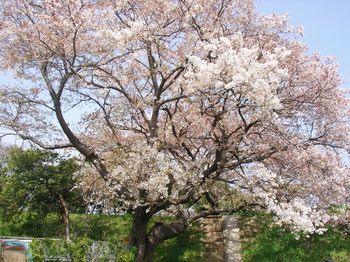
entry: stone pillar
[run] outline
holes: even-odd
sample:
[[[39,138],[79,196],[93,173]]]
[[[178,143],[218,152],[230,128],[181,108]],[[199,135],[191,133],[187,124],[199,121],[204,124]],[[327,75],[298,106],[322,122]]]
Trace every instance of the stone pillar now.
[[[241,245],[239,233],[239,225],[238,220],[236,217],[232,216],[227,216],[225,219],[225,228],[223,233],[225,241],[225,261],[228,262],[240,262],[242,261],[240,251],[241,253]]]
[[[201,227],[203,234],[202,241],[203,245],[202,254],[203,261],[208,262],[225,262],[225,249],[223,232],[225,224],[225,219],[220,216],[213,216],[211,217],[203,218],[201,222]]]

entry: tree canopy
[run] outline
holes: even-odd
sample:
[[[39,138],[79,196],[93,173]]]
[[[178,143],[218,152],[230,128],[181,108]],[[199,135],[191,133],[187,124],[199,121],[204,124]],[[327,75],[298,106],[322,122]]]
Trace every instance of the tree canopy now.
[[[21,216],[28,216],[28,219],[35,223],[35,225],[42,223],[49,214],[54,213],[59,214],[66,224],[68,218],[69,212],[84,212],[87,206],[84,204],[82,192],[77,187],[77,180],[75,173],[79,170],[77,164],[74,159],[62,159],[55,153],[38,150],[22,150],[17,148],[13,148],[9,150],[7,158],[5,162],[5,167],[0,170],[2,171],[0,196],[1,216],[6,221],[11,221],[15,223],[21,220]]]
[[[12,72],[21,83],[2,85],[0,100],[0,126],[7,132],[46,149],[75,149],[92,165],[87,166],[81,186],[94,192],[91,196],[98,201],[109,199],[119,202],[119,209],[134,213],[134,222],[129,243],[138,247],[138,259],[143,262],[159,243],[181,232],[193,221],[210,214],[236,211],[247,206],[259,206],[275,214],[279,221],[291,224],[293,229],[309,232],[322,231],[325,225],[333,219],[329,211],[332,207],[344,203],[349,191],[349,170],[345,159],[349,149],[349,107],[334,60],[310,53],[301,41],[301,30],[290,25],[286,16],[264,15],[257,13],[252,0],[155,0],[108,1],[90,0],[28,0],[1,1],[0,52],[1,68]],[[147,223],[151,217],[160,212],[173,215],[174,220],[171,224],[159,223],[147,233]],[[233,192],[244,200],[229,208],[220,206],[220,200]],[[212,204],[210,208],[198,212],[192,207],[204,199]]]

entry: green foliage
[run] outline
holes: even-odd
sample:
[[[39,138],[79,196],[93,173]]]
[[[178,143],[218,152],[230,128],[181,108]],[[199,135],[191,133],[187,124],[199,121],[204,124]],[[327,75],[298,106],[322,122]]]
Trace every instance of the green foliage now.
[[[342,235],[342,231],[332,228],[322,235],[313,235],[309,236],[301,235],[299,239],[286,228],[274,225],[270,216],[262,213],[254,213],[256,214],[242,215],[241,219],[242,231],[241,233],[244,240],[242,248],[243,262],[307,262],[324,261],[327,259],[332,259],[336,262],[341,262],[350,261],[350,237]]]
[[[85,210],[85,206],[83,201],[81,192],[75,188],[76,180],[74,175],[79,168],[74,159],[64,159],[59,157],[58,154],[46,151],[36,150],[23,150],[16,148],[12,148],[8,153],[6,163],[0,170],[1,175],[0,202],[0,216],[12,229],[13,234],[28,235],[38,237],[47,236],[48,230],[41,226],[51,219],[53,213],[61,215],[63,209],[59,198],[60,194],[68,204],[71,212],[81,212]],[[55,217],[55,223],[57,224],[59,217]]]
[[[92,244],[92,240],[87,238],[81,238],[74,241],[69,242],[62,240],[52,240],[48,239],[42,240],[34,240],[30,245],[30,251],[32,255],[35,262],[44,262],[45,258],[49,258],[53,260],[57,259],[58,262],[62,258],[71,259],[74,261],[87,261],[89,254],[90,248]]]
[[[65,246],[63,240],[35,240],[31,246],[35,262],[43,261],[45,253],[58,256],[67,256],[68,253],[72,257],[76,257],[80,258],[86,256],[86,250],[89,250],[88,246],[94,241],[108,242],[109,248],[112,254],[117,258],[117,262],[130,262],[135,260],[136,249],[126,250],[126,247],[129,231],[131,227],[131,216],[119,216],[95,214],[90,215],[78,214],[73,214],[71,217],[71,231],[73,239],[71,244]],[[201,261],[200,258],[201,245],[200,241],[201,233],[199,229],[199,225],[195,224],[182,234],[175,238],[166,241],[159,246],[156,251],[154,261],[157,262],[165,261],[174,262],[186,262]],[[47,237],[56,238],[62,231],[63,224],[54,224],[58,216],[54,214],[50,214],[43,224],[36,228],[44,231]],[[168,221],[168,218],[156,217],[156,221]],[[17,231],[17,236],[24,235]],[[16,231],[11,227],[11,233]],[[98,261],[104,262],[102,258]],[[29,233],[25,236],[32,236]],[[12,234],[3,234],[7,236]],[[78,261],[86,261],[84,260],[75,260]],[[30,232],[28,227],[27,232]]]
[[[59,215],[54,213],[49,213],[46,217],[42,217],[35,213],[26,211],[19,214],[15,217],[7,221],[4,218],[0,217],[0,235],[5,236],[40,237],[47,237],[54,238],[62,235],[63,229],[63,224],[61,223],[61,219]]]
[[[167,261],[168,262],[188,262],[201,261],[201,255],[200,257],[201,249],[201,242],[200,240],[201,236],[201,232],[198,224],[194,224],[193,226],[188,229],[183,233],[175,238],[167,240],[158,247],[155,253],[154,257],[154,261],[157,262]]]
[[[1,218],[1,215],[0,217],[0,236],[10,236],[15,235],[11,230],[11,229],[8,225],[8,223]]]
[[[73,261],[87,261],[89,254],[90,248],[92,244],[93,240],[90,239],[86,237],[81,237],[83,238],[78,238],[73,241],[65,242],[67,246],[68,250],[68,252],[73,259]]]
[[[32,256],[33,260],[33,261],[38,262],[44,261],[45,257],[45,246],[42,240],[34,240],[30,243],[29,248],[29,250]]]
[[[126,243],[131,227],[132,221],[132,217],[128,215],[119,216],[115,215],[93,214],[73,214],[70,216],[71,222],[71,234],[73,238],[75,237],[84,236],[90,238],[94,240],[109,240],[111,237],[118,236],[123,243]]]
[[[115,239],[108,242],[94,242],[90,239],[85,237],[86,238],[79,238],[69,242],[62,240],[51,240],[47,239],[41,240],[34,240],[30,245],[30,251],[35,262],[44,262],[46,258],[50,258],[50,261],[59,261],[63,258],[78,262],[85,261],[91,261],[108,262],[110,258],[114,258],[116,262],[131,262],[135,260],[136,249],[127,250],[119,244],[121,243]]]
[[[115,235],[108,238],[108,242],[113,255],[116,257],[116,261],[119,262],[132,262],[135,260],[136,256],[136,251],[137,251],[135,247],[133,247],[130,249],[126,249],[125,240],[125,238],[120,236]]]
[[[33,240],[30,244],[30,251],[35,262],[44,262],[45,258],[51,257],[50,258],[59,260],[59,258],[71,258],[70,254],[69,253],[68,243],[67,242],[62,240],[57,240],[46,239],[42,240]]]

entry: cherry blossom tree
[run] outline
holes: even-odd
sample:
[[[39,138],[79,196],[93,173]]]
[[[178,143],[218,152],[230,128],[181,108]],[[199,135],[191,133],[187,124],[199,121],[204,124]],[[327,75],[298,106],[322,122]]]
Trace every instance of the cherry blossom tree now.
[[[338,205],[345,203],[349,187],[349,177],[347,155],[349,148],[348,100],[341,84],[335,60],[310,53],[302,42],[301,30],[289,25],[287,16],[263,15],[256,13],[253,0],[65,0],[1,0],[0,57],[2,70],[11,72],[16,80],[13,84],[2,84],[0,96],[1,130],[47,149],[77,150],[91,164],[87,166],[80,186],[89,189],[92,200],[117,203],[120,211],[132,212],[134,218],[129,241],[130,246],[136,246],[138,261],[149,261],[158,244],[181,233],[193,222],[207,215],[234,212],[250,206],[264,208],[276,216],[277,222],[290,224],[295,231],[322,232],[325,224],[336,219],[330,211]],[[166,214],[174,217],[171,223],[156,223],[152,229],[146,230],[150,219],[157,214]],[[196,206],[204,202],[207,208],[199,210]],[[240,200],[227,204],[227,198]]]

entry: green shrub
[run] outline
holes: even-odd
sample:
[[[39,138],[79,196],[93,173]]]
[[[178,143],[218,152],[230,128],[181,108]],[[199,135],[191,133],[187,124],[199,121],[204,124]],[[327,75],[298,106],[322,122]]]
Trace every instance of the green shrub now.
[[[47,239],[43,240],[33,240],[30,246],[30,251],[35,262],[44,262],[45,258],[50,258],[50,261],[55,261],[59,262],[62,259],[70,260],[74,262],[91,261],[108,262],[110,258],[114,258],[116,262],[131,262],[135,260],[136,249],[126,250],[116,238],[112,242],[102,241],[94,241],[85,237],[83,238],[75,239],[74,241],[54,240]]]
[[[64,258],[69,259],[71,258],[69,251],[67,242],[63,240],[39,239],[41,240],[33,240],[30,244],[30,251],[35,262],[44,262],[45,258],[50,258],[54,261],[56,258],[58,262],[60,258]],[[84,260],[79,260],[82,261]]]
[[[91,214],[71,214],[71,237],[74,241],[67,243],[62,240],[34,240],[31,245],[33,256],[35,262],[40,262],[44,260],[45,256],[55,256],[68,257],[80,262],[85,259],[93,242],[100,243],[108,242],[108,249],[111,250],[105,253],[107,257],[109,252],[113,254],[118,262],[130,262],[134,260],[136,252],[135,248],[128,250],[126,248],[128,237],[132,222],[132,217],[128,215],[119,216],[115,215]],[[154,259],[155,262],[165,261],[170,262],[201,261],[200,255],[201,247],[200,239],[201,235],[198,224],[195,224],[182,234],[175,238],[166,241],[157,248]],[[1,223],[0,229],[8,235],[27,236],[33,237],[44,236],[50,238],[62,238],[64,230],[63,224],[59,222],[59,217],[54,214],[49,214],[45,219],[45,223],[40,226],[32,222],[35,220],[23,220],[27,223],[22,223],[18,226]],[[171,222],[171,218],[158,216],[150,223],[150,229],[156,221]],[[29,230],[22,231],[24,224]],[[28,214],[24,214],[23,218],[28,218]],[[102,256],[98,262],[104,262]],[[36,231],[34,235],[29,233]]]

